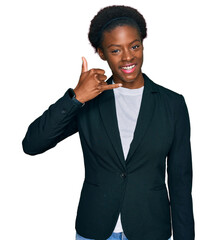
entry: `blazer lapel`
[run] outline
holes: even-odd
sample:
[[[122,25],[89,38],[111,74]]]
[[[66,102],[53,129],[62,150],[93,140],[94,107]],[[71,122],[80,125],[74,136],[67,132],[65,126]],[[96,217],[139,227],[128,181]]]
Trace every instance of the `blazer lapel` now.
[[[158,92],[158,89],[156,84],[154,84],[143,72],[144,82],[144,89],[142,97],[140,109],[136,125],[134,132],[134,136],[131,143],[129,151],[127,157],[126,162],[129,162],[130,159],[132,159],[134,153],[144,137],[152,120],[156,105],[156,99],[154,94]]]
[[[155,108],[155,98],[153,94],[159,91],[156,84],[154,84],[143,72],[144,84],[144,90],[142,96],[141,104],[139,114],[138,116],[133,139],[131,143],[129,151],[126,160],[125,160],[122,147],[120,135],[117,118],[116,111],[114,94],[113,89],[104,91],[99,97],[99,107],[102,119],[104,125],[113,147],[116,152],[118,157],[122,163],[123,167],[126,167],[126,163],[131,159],[135,151],[145,134],[152,119]],[[107,81],[108,84],[112,84],[112,76]]]
[[[112,88],[111,90],[107,90],[100,94],[98,99],[99,103],[99,108],[102,120],[108,136],[115,151],[117,155],[120,160],[122,165],[124,168],[126,167],[125,162],[122,146],[120,135],[117,118],[116,111],[114,93]],[[110,77],[107,81],[108,84],[112,84],[112,77]]]

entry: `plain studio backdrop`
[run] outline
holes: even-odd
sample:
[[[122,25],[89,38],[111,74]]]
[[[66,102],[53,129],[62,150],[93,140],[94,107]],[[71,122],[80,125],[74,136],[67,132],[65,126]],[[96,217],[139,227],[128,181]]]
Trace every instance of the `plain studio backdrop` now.
[[[23,138],[30,123],[39,116],[53,103],[61,97],[69,87],[74,88],[78,82],[81,70],[81,57],[85,56],[88,62],[88,68],[104,68],[108,78],[111,74],[106,62],[101,61],[88,41],[87,35],[91,19],[102,7],[115,4],[127,5],[137,8],[144,16],[147,22],[148,35],[144,42],[144,58],[143,71],[155,82],[184,95],[190,113],[193,166],[193,197],[196,234],[196,240],[216,239],[217,196],[216,192],[217,174],[217,144],[216,140],[217,132],[217,120],[216,111],[217,96],[215,83],[217,79],[216,69],[217,43],[216,27],[217,19],[215,1],[186,0],[182,1],[169,0],[123,1],[81,1],[63,0],[59,1],[43,0],[21,1],[2,0],[0,4],[0,76],[1,82],[0,107],[1,113],[0,122],[1,145],[0,160],[0,240],[14,240],[18,239],[27,240],[75,240],[75,217],[84,175],[83,156],[78,133],[62,141],[54,148],[40,155],[32,156],[24,154],[21,143]]]

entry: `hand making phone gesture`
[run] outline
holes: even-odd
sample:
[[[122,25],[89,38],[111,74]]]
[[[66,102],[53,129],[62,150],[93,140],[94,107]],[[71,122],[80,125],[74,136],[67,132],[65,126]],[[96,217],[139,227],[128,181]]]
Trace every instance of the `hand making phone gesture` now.
[[[76,95],[76,99],[81,102],[84,103],[94,98],[104,91],[105,90],[107,90],[119,87],[123,85],[121,83],[117,84],[108,84],[104,81],[108,78],[104,75],[105,71],[101,69],[92,69],[88,70],[87,60],[83,57],[82,58],[82,69],[79,81],[77,85],[74,89],[75,95]]]

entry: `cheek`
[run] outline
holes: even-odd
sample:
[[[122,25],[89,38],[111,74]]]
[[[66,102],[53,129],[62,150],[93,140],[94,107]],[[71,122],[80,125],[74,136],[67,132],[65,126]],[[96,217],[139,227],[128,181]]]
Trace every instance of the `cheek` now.
[[[138,54],[137,58],[141,60],[142,63],[143,61],[143,52],[142,52]]]
[[[113,68],[113,69],[118,67],[118,60],[113,58],[108,58],[108,60],[107,61],[110,67]]]

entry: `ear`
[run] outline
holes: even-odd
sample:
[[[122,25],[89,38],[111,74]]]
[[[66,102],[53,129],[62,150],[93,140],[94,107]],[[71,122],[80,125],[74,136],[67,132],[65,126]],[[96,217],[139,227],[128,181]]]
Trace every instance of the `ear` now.
[[[103,49],[99,48],[97,48],[97,52],[100,57],[102,60],[106,61],[106,58],[104,54]]]

